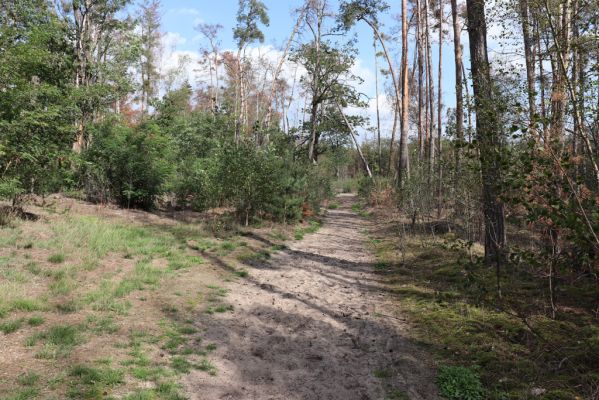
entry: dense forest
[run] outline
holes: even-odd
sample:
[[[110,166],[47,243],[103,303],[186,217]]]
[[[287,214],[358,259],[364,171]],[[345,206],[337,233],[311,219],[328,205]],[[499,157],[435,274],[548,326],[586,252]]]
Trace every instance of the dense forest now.
[[[27,233],[56,198],[162,216],[192,213],[210,225],[213,235],[253,235],[266,225],[295,230],[297,241],[350,208],[337,193],[358,193],[352,212],[387,231],[369,230],[365,252],[374,254],[373,271],[382,282],[393,286],[399,309],[413,324],[414,338],[434,359],[439,396],[448,399],[599,399],[599,2],[595,0],[403,0],[393,5],[381,0],[312,0],[288,2],[293,23],[274,57],[259,54],[271,17],[266,1],[239,0],[232,33],[217,22],[197,22],[201,58],[193,67],[202,79],[189,82],[187,58],[167,70],[163,65],[162,7],[160,0],[7,0],[0,3],[0,218],[2,241],[0,285],[0,329],[6,337],[26,320],[13,298],[14,253],[35,247]],[[172,263],[181,262],[175,248],[188,246],[210,260],[209,250],[173,228],[168,240],[131,231],[133,247],[170,240],[173,248],[159,253]],[[70,373],[69,398],[106,398],[110,384],[84,370]],[[358,75],[361,42],[373,47],[375,97],[362,93],[363,77]],[[187,398],[158,382],[147,397],[127,397],[116,392],[114,398]],[[149,256],[114,243],[98,253],[124,252],[124,259]],[[433,398],[394,388],[384,398]],[[77,233],[64,225],[57,234],[76,241]],[[259,249],[247,260],[265,262],[270,255]],[[92,236],[83,226],[101,224],[94,219],[81,222],[79,234]],[[14,398],[46,398],[36,389]],[[232,35],[236,48],[223,47],[222,38]],[[219,252],[233,251],[236,245],[221,244]],[[98,391],[84,390],[86,376]],[[373,374],[387,383],[387,369]],[[236,278],[247,278],[245,270],[233,269]],[[500,44],[490,50],[491,33]],[[386,111],[392,116],[387,125],[382,116]],[[354,230],[368,230],[357,221]],[[285,248],[275,244],[268,252]],[[39,333],[36,340],[51,340]]]

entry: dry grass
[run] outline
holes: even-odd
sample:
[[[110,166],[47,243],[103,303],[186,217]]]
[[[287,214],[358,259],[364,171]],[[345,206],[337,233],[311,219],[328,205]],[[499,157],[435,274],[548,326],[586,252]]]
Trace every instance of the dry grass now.
[[[201,327],[196,326],[195,316],[209,312],[232,312],[232,307],[226,303],[226,290],[222,288],[223,282],[248,275],[236,259],[243,253],[261,254],[269,245],[231,232],[225,235],[228,239],[217,239],[210,231],[210,223],[186,222],[147,213],[98,207],[69,199],[59,199],[45,208],[37,207],[32,210],[42,217],[37,221],[24,221],[0,228],[0,336],[3,344],[0,350],[0,398],[13,399],[55,398],[96,399],[111,397],[137,399],[185,399],[179,385],[179,377],[194,368],[210,374],[218,373],[209,361],[210,345],[201,343]],[[289,237],[291,228],[270,226],[261,231],[280,237]],[[207,261],[220,260],[221,266]]]

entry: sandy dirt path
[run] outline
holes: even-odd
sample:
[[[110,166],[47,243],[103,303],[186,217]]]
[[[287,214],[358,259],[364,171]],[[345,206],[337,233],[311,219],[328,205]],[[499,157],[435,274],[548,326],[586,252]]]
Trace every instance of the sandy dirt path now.
[[[219,371],[215,377],[196,370],[185,378],[184,385],[191,398],[204,400],[227,399],[293,400],[298,399],[348,400],[357,399],[437,399],[432,363],[425,353],[405,337],[406,323],[393,309],[392,302],[378,276],[372,273],[374,258],[365,246],[365,231],[370,223],[350,210],[355,199],[352,195],[341,195],[339,209],[329,211],[319,231],[289,245],[289,249],[276,254],[266,263],[249,271],[250,276],[229,285],[230,293],[225,300],[234,306],[234,312],[199,316],[198,326],[205,330],[204,341],[217,344],[217,349],[209,357]]]

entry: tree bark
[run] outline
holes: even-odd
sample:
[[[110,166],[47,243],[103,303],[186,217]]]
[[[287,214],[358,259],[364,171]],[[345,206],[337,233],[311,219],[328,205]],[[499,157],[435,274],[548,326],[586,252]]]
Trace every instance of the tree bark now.
[[[456,119],[456,124],[455,128],[456,132],[456,137],[458,144],[455,149],[455,162],[456,176],[459,176],[460,166],[460,151],[464,138],[464,116],[463,93],[462,59],[461,36],[461,29],[458,16],[457,4],[457,0],[451,0],[454,48],[455,78],[456,102],[456,111],[455,115]]]
[[[408,36],[407,0],[402,0],[402,52],[401,67],[402,89],[401,125],[398,173],[398,186],[401,188],[404,179],[409,175],[408,144],[409,112],[409,87],[408,64]]]
[[[484,0],[467,0],[468,30],[476,116],[476,133],[479,144],[482,178],[485,243],[485,261],[489,264],[496,264],[498,278],[505,241],[504,216],[504,206],[499,199],[501,176],[501,158],[502,146],[497,111],[494,104],[493,93],[493,87],[490,74],[490,66],[488,58],[486,21],[484,6]]]

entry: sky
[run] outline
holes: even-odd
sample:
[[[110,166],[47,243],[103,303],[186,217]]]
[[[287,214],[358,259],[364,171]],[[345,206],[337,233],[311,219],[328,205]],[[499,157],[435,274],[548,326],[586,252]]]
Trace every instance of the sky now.
[[[200,23],[222,24],[223,28],[220,35],[222,49],[235,49],[236,45],[232,35],[239,0],[162,0],[161,10],[164,54],[163,59],[163,69],[174,68],[181,56],[185,56],[191,61],[186,67],[185,77],[192,83],[202,78],[195,67],[200,57],[200,48],[204,43],[202,37],[194,28]],[[269,55],[274,60],[278,59],[295,23],[294,10],[301,6],[303,0],[263,0],[267,7],[271,25],[263,28],[265,39],[264,43],[254,43],[252,51]],[[353,72],[364,80],[358,89],[369,98],[370,107],[360,114],[370,117],[372,125],[375,125],[375,70],[372,32],[368,26],[359,22],[349,35],[357,35],[358,56]],[[453,107],[455,103],[455,74],[453,54],[453,40],[451,35],[447,35],[442,50],[442,71],[444,79],[442,84],[443,102],[446,107]],[[397,32],[400,25],[399,20],[401,1],[389,1],[390,9],[380,17],[380,23],[384,32],[388,34]],[[392,124],[392,114],[383,94],[382,82],[383,78],[379,77],[379,103],[383,109],[382,120],[382,134],[386,137]],[[501,31],[500,25],[494,26],[491,21],[489,29],[489,47],[492,54],[501,47],[498,37]],[[437,83],[436,73],[438,58],[438,33],[431,31],[435,87]],[[388,43],[396,60],[400,59],[401,46],[397,33]],[[412,35],[409,40],[409,65],[413,63],[414,49],[414,39]],[[462,35],[467,70],[468,46],[467,36],[464,31]],[[339,0],[330,0],[331,10],[335,13],[339,4]],[[379,68],[385,68],[386,64],[384,58],[378,58]],[[288,80],[292,77],[291,66],[287,65]],[[445,10],[449,22],[450,10],[448,6]],[[399,63],[395,61],[396,68],[399,72]],[[447,30],[451,31],[450,26],[446,26]],[[493,4],[486,6],[493,8]]]

